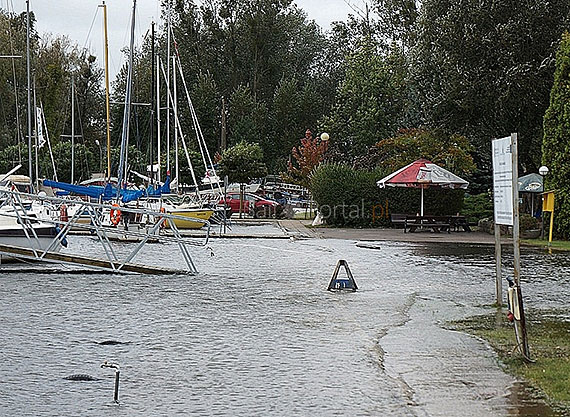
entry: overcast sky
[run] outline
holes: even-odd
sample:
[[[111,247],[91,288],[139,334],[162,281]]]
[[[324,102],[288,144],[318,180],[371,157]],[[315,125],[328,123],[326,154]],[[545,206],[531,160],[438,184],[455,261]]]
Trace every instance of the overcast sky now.
[[[35,12],[38,30],[42,36],[46,33],[65,34],[81,46],[87,46],[97,57],[101,66],[103,61],[103,16],[102,9],[97,6],[103,2],[100,0],[30,0],[30,9]],[[110,56],[110,69],[112,80],[124,61],[120,50],[129,43],[130,16],[132,9],[132,1],[126,0],[106,0],[107,7]],[[296,0],[297,4],[307,12],[309,19],[315,20],[325,30],[329,28],[332,21],[345,20],[348,13],[354,13],[344,0]],[[139,43],[149,29],[152,20],[158,21],[160,14],[158,6],[160,0],[137,0],[137,17],[135,42]],[[0,7],[19,13],[26,10],[26,0],[0,0]],[[354,5],[363,5],[363,0],[347,0]]]

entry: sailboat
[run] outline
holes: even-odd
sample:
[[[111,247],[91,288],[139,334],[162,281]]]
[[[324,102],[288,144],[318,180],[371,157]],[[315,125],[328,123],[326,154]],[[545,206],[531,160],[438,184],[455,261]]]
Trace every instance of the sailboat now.
[[[173,56],[173,81],[172,85],[173,91],[171,91],[170,72],[170,66],[171,58],[170,54],[171,38],[170,15],[171,17],[170,1],[167,5],[167,60],[168,68],[165,72],[158,55],[156,59],[156,103],[157,127],[158,137],[157,137],[159,176],[160,181],[160,81],[162,71],[167,89],[167,164],[168,176],[170,172],[170,157],[169,153],[170,145],[170,110],[174,109],[175,139],[175,174],[176,190],[180,190],[180,181],[178,157],[178,144],[180,139],[183,146],[194,182],[197,186],[192,164],[189,156],[177,111],[177,80],[176,61]],[[201,229],[210,219],[216,210],[193,201],[189,201],[184,197],[176,195],[166,195],[159,200],[150,203],[152,208],[185,218],[188,220],[174,219],[175,226],[180,229]],[[153,66],[155,61],[154,52],[154,27],[153,25],[152,52],[152,59]],[[152,70],[153,85],[155,74]],[[168,220],[164,225],[169,228]],[[149,166],[153,167],[153,160]]]
[[[27,201],[24,194],[21,196],[18,188],[13,182],[4,189],[0,206],[0,244],[11,248],[18,247],[35,250],[44,250],[48,248],[55,252],[60,250],[67,241],[56,239],[59,230],[52,220],[51,206]],[[30,47],[30,16],[29,1],[26,2],[27,50],[27,104],[28,152],[29,184],[24,184],[25,192],[31,192],[34,186],[32,178],[32,117],[31,94]],[[19,165],[0,178],[0,183],[4,183],[22,167]],[[0,257],[0,262],[6,262],[6,260],[13,260],[15,256],[7,256],[3,254]]]

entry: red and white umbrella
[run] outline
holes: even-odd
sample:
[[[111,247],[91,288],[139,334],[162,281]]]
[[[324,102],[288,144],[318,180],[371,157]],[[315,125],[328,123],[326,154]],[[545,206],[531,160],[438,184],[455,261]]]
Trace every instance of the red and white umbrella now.
[[[378,181],[377,184],[381,189],[387,186],[398,187],[404,187],[421,188],[421,217],[424,213],[424,189],[432,187],[457,189],[460,188],[466,189],[469,183],[456,175],[437,165],[426,159],[419,159]]]

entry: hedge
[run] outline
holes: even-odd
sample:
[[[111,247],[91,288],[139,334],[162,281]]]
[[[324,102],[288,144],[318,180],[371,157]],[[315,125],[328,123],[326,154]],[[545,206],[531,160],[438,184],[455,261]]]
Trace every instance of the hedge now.
[[[339,164],[321,164],[313,173],[311,180],[311,191],[326,224],[336,226],[357,227],[390,226],[390,215],[394,213],[409,214],[419,213],[421,197],[419,189],[405,188],[379,188],[375,183],[389,173],[379,169],[371,171],[365,170],[356,170],[347,165]],[[464,190],[432,189],[425,189],[424,194],[424,214],[431,215],[450,215],[460,213],[463,205]]]

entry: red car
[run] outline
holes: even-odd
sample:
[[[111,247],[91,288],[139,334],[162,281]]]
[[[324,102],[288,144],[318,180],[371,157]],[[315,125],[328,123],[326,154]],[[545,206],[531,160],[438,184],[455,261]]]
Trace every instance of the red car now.
[[[283,207],[275,201],[266,199],[255,194],[249,193],[244,193],[242,207],[242,213],[249,214],[253,214],[253,217],[258,218],[281,217],[283,213]],[[238,191],[234,193],[228,193],[226,196],[225,205],[231,209],[231,213],[239,213],[240,201],[240,195]],[[220,199],[219,205],[224,205],[224,199]]]

